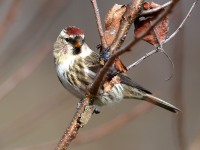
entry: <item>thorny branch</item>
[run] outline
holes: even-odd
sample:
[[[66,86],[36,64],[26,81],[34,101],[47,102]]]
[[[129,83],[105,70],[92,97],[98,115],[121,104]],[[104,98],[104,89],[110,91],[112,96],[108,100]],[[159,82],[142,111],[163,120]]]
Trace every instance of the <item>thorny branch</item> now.
[[[84,124],[80,122],[81,113],[82,114],[83,114],[85,110],[86,106],[88,106],[97,93],[103,79],[110,66],[114,63],[115,59],[116,58],[121,55],[128,51],[130,51],[130,48],[136,44],[138,42],[154,28],[167,14],[169,14],[175,5],[179,0],[173,0],[171,4],[157,19],[148,30],[147,29],[144,33],[137,37],[135,37],[135,40],[130,43],[127,48],[128,49],[123,49],[120,51],[116,51],[120,48],[124,41],[129,30],[131,25],[140,12],[143,1],[141,0],[133,0],[128,6],[127,4],[127,8],[122,18],[118,32],[113,42],[110,47],[110,50],[112,54],[110,58],[99,72],[96,77],[94,82],[89,90],[87,94],[82,102],[81,106],[78,109],[75,115],[59,143],[57,147],[55,148],[58,150],[66,150],[71,142],[76,136],[78,133],[79,128],[83,126]]]

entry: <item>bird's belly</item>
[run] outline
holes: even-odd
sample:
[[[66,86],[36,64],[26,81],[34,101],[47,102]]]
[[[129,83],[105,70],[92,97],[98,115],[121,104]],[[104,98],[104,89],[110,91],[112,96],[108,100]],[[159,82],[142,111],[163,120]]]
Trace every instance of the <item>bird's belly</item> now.
[[[124,89],[122,84],[115,84],[110,91],[106,92],[103,92],[102,88],[100,91],[101,94],[98,95],[98,100],[94,102],[95,104],[100,106],[105,105],[112,105],[121,101],[122,99],[123,101],[124,96],[123,91]]]
[[[83,98],[84,94],[85,93],[83,93],[77,88],[76,88],[70,84],[65,75],[64,74],[66,73],[65,70],[62,69],[61,66],[58,66],[57,69],[57,74],[59,79],[62,84],[67,90],[78,98]]]
[[[62,81],[61,81],[63,85],[70,93],[74,95],[78,98],[83,98],[84,94],[80,92],[81,91],[77,88],[75,88],[65,79],[62,80],[61,78]]]
[[[86,87],[92,83],[96,75],[89,70],[85,70],[86,74],[78,74],[78,72],[74,74],[72,70],[73,67],[68,70],[68,68],[64,68],[64,70],[62,65],[57,67],[57,74],[59,78],[60,81],[66,89],[74,95],[79,98],[83,98],[85,94],[86,90]],[[103,89],[100,89],[98,94],[96,98],[98,99],[94,100],[94,104],[101,106],[106,105],[111,105],[120,101],[124,98],[123,90],[123,85],[121,84],[115,84],[109,92],[104,92]],[[82,83],[80,80],[80,79],[83,75],[85,77],[83,78],[82,78]],[[74,81],[73,80],[69,80],[69,78],[74,78]],[[81,84],[78,84],[79,82],[83,84],[79,85]],[[77,83],[76,83],[75,81],[77,81]],[[77,84],[75,85],[74,83],[75,83]],[[85,79],[85,82],[83,82],[84,81]],[[89,82],[86,82],[87,81]]]

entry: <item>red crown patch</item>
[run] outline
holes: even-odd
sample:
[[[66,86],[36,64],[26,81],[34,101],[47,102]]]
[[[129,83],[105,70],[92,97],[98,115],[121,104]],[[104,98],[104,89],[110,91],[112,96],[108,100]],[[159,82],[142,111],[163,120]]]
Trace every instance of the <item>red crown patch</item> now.
[[[84,34],[83,30],[81,30],[81,29],[74,26],[70,26],[70,27],[65,28],[67,34],[70,35],[77,35]]]

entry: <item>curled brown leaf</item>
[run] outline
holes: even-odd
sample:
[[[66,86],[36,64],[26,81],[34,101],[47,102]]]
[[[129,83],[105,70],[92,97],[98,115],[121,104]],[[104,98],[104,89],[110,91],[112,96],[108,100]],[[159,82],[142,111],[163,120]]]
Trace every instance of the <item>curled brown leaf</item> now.
[[[120,24],[121,20],[121,19],[123,15],[126,10],[126,6],[124,5],[115,4],[109,11],[105,18],[105,30],[106,28],[104,35],[104,39],[105,37],[106,42],[108,45],[109,46],[111,45],[119,29]],[[121,72],[126,72],[127,70],[125,66],[119,58],[118,57],[115,61],[115,65],[118,71]],[[104,64],[104,63],[105,62],[101,63]]]
[[[158,44],[158,39],[161,44],[166,40],[167,34],[169,30],[169,20],[168,16],[165,17],[154,27],[154,31],[151,32],[143,38],[143,40],[155,46]],[[151,22],[154,22],[157,18],[160,12],[157,12],[151,15],[145,16],[146,17],[142,20],[138,19],[134,22],[135,26],[135,31],[134,31],[136,36],[138,36],[142,34],[144,32],[151,26]],[[144,2],[143,7],[146,10],[158,7],[160,5],[153,2],[152,3],[146,2]],[[155,31],[157,35],[157,38],[154,32]]]
[[[108,45],[112,45],[111,44],[113,41],[118,31],[120,23],[122,16],[124,13],[126,9],[127,8],[123,5],[115,4],[109,11],[105,18],[105,30],[106,28],[104,35],[106,41]]]
[[[121,72],[127,72],[127,68],[126,67],[118,57],[115,61],[115,65],[118,71]]]

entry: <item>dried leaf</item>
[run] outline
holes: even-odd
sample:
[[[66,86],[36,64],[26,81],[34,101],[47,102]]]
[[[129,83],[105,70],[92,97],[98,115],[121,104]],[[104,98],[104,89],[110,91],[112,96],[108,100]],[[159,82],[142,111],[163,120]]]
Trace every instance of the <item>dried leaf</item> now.
[[[104,33],[104,37],[106,41],[109,47],[111,45],[119,29],[120,23],[122,16],[126,10],[126,7],[123,5],[121,5],[115,4],[108,13],[106,17],[105,18],[105,29],[106,29]],[[118,71],[122,72],[126,72],[127,70],[126,68],[120,59],[119,58],[115,60],[115,67],[116,67]],[[101,61],[101,64],[103,64],[106,62]]]
[[[158,44],[158,40],[162,43],[161,44],[165,41],[167,34],[169,30],[169,20],[167,15],[166,17],[161,20],[154,28],[155,32],[157,33],[158,38],[157,40],[156,36],[153,30],[147,35],[143,38],[143,40],[155,46]],[[138,36],[144,32],[149,28],[151,24],[150,22],[152,22],[157,19],[157,17],[160,12],[158,12],[151,15],[145,16],[145,19],[143,20],[138,19],[134,22],[135,26],[135,35]],[[145,10],[155,8],[159,6],[161,6],[153,2],[151,4],[147,2],[145,2],[143,6]]]
[[[105,30],[106,28],[104,35],[106,41],[109,46],[110,46],[114,39],[118,31],[120,23],[122,16],[124,13],[126,9],[127,8],[123,5],[121,5],[115,4],[108,13],[105,19]]]
[[[120,59],[119,58],[114,60],[116,61],[114,62],[116,67],[119,72],[127,72],[127,69]]]

